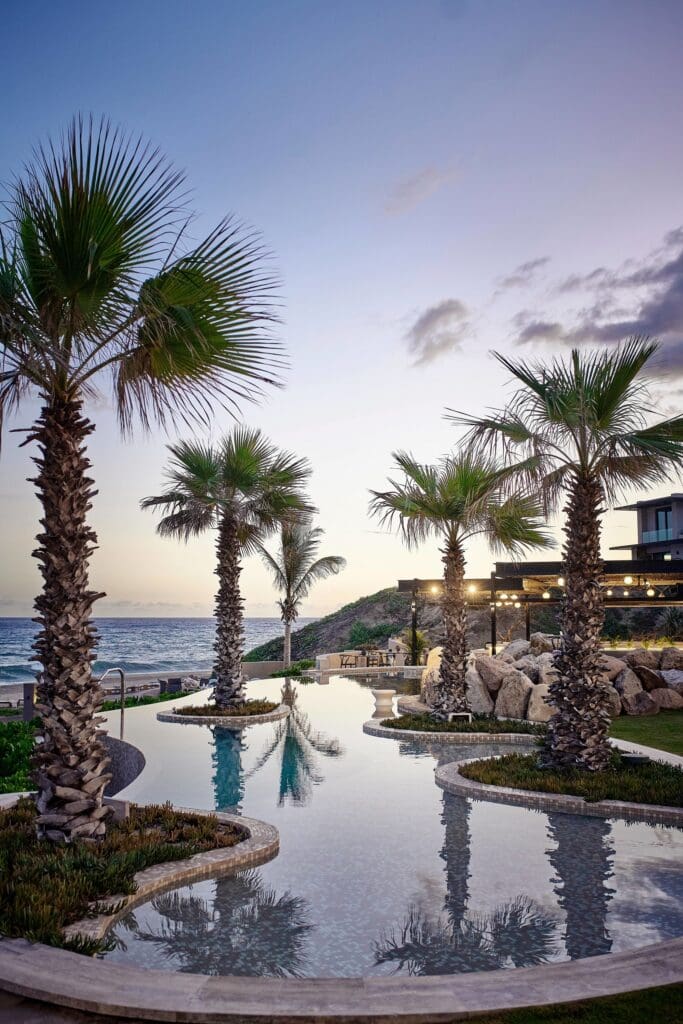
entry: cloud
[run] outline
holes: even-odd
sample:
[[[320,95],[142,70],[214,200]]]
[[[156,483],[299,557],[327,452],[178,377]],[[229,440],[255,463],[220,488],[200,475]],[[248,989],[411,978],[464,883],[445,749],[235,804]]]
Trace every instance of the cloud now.
[[[522,345],[534,342],[567,345],[594,343],[615,344],[632,335],[645,335],[658,339],[662,348],[653,362],[653,373],[666,378],[683,374],[683,226],[667,233],[660,246],[640,261],[631,259],[614,269],[598,267],[585,274],[572,274],[559,283],[555,290],[557,294],[583,293],[589,297],[589,303],[569,314],[565,321],[537,312],[522,311],[513,319],[516,343]]]
[[[396,183],[392,189],[384,205],[385,212],[393,215],[407,212],[428,198],[444,186],[453,182],[457,176],[456,168],[438,168],[432,164],[423,168],[413,175]]]
[[[457,349],[469,334],[473,331],[469,318],[469,309],[459,299],[448,299],[426,309],[419,315],[405,335],[410,353],[414,358],[413,365],[425,365],[450,351]]]
[[[538,277],[538,272],[550,262],[550,256],[544,256],[530,260],[519,265],[508,275],[500,279],[497,283],[500,289],[522,288],[531,284]]]

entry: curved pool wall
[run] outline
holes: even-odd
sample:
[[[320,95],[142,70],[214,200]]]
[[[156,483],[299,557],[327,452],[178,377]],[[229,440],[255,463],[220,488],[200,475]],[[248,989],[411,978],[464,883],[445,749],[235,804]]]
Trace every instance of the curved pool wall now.
[[[231,811],[271,822],[280,832],[280,855],[267,865],[237,875],[181,887],[140,905],[113,930],[118,945],[103,962],[193,973],[303,978],[450,974],[536,965],[635,949],[683,935],[683,835],[673,827],[584,817],[470,800],[437,788],[433,772],[438,765],[504,751],[494,743],[460,748],[431,738],[392,742],[364,734],[361,727],[374,711],[371,689],[378,684],[334,676],[324,684],[296,684],[297,700],[290,718],[240,731],[158,723],[154,705],[126,716],[126,739],[145,751],[146,769],[120,797]],[[249,697],[279,698],[281,679],[249,684]]]

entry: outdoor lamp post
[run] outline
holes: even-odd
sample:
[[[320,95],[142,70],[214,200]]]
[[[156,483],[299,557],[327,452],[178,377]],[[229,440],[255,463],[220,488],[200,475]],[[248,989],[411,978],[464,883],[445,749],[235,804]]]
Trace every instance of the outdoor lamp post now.
[[[411,608],[411,661],[413,666],[417,666],[418,662],[418,648],[417,627],[418,621],[417,594],[418,582],[415,578],[413,585]]]

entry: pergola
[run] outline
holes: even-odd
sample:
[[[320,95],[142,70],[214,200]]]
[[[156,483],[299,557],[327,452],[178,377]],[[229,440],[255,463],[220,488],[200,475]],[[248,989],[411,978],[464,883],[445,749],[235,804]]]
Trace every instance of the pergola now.
[[[504,607],[525,608],[526,639],[530,636],[532,606],[552,606],[561,603],[563,590],[563,564],[560,560],[522,563],[498,562],[488,578],[466,578],[467,603],[475,607],[489,607],[491,618],[491,653],[496,654],[497,624],[497,609]],[[600,584],[605,607],[624,608],[683,605],[683,560],[650,559],[646,560],[605,560]],[[443,579],[398,580],[398,591],[412,593],[413,635],[417,627],[417,597],[429,595],[436,597],[442,592]]]

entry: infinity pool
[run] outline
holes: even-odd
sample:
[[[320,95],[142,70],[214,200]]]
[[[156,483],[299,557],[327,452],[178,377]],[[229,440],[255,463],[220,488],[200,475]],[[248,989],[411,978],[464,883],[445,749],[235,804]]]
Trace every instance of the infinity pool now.
[[[634,824],[471,801],[444,793],[433,782],[436,765],[510,749],[493,744],[480,747],[375,738],[362,733],[362,724],[375,710],[370,688],[379,683],[336,676],[326,684],[294,684],[298,694],[290,719],[237,731],[192,724],[158,723],[154,705],[127,713],[125,737],[144,751],[148,766],[122,796],[143,802],[172,801],[175,805],[233,811],[270,822],[280,830],[280,853],[272,862],[254,869],[177,888],[135,908],[115,927],[116,948],[105,958],[124,964],[207,974],[316,977],[403,974],[427,975],[506,968],[588,957],[683,935],[683,833],[675,828]],[[248,684],[250,697],[279,698],[282,679]],[[118,716],[111,714],[111,731],[118,734]]]

